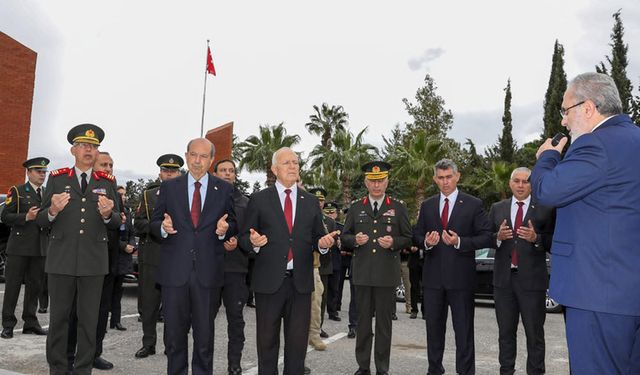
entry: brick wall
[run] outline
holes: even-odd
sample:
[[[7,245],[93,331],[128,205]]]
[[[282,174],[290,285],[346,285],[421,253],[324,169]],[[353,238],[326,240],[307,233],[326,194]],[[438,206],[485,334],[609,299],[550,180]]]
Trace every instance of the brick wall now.
[[[27,159],[28,150],[31,116],[37,54],[4,33],[0,32],[0,193],[5,193],[12,185],[24,182],[25,178],[25,171],[21,164]]]

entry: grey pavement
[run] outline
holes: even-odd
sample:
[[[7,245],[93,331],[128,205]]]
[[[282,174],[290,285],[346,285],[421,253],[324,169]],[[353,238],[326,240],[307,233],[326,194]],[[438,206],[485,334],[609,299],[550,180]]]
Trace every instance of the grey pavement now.
[[[157,354],[144,359],[134,359],[134,353],[141,347],[142,327],[137,321],[136,284],[126,284],[122,304],[123,324],[128,331],[108,330],[104,344],[104,358],[114,363],[114,369],[106,371],[95,370],[94,374],[114,375],[119,374],[161,374],[166,372],[166,361],[161,340],[156,348]],[[426,334],[425,321],[419,318],[412,321],[404,311],[404,304],[397,303],[399,320],[394,322],[390,373],[397,375],[425,374],[427,366],[426,351]],[[22,322],[20,318],[22,307],[20,301],[16,314],[19,321],[12,340],[0,339],[0,375],[19,374],[48,374],[48,369],[45,356],[45,337],[21,334]],[[354,355],[355,339],[347,339],[347,311],[341,311],[342,322],[325,320],[324,329],[329,335],[327,350],[322,352],[309,349],[306,363],[312,370],[312,374],[325,375],[342,375],[353,374],[357,368]],[[475,319],[476,372],[480,375],[499,373],[497,331],[494,308],[491,302],[480,302],[476,304]],[[568,363],[562,314],[547,314],[545,326],[546,352],[546,368],[548,374],[568,374]],[[245,330],[246,340],[242,363],[244,374],[257,374],[257,362],[255,324],[255,310],[247,307],[245,311],[246,326]],[[216,321],[214,361],[214,374],[226,374],[226,343],[227,337],[224,307],[222,307]],[[455,374],[455,343],[452,326],[449,320],[444,363],[447,374]],[[526,366],[526,346],[524,332],[521,325],[518,334],[518,354],[515,373],[525,374]],[[41,325],[48,326],[48,314],[38,314]],[[348,306],[348,286],[345,290],[343,306]],[[4,284],[0,284],[0,301],[4,296]],[[162,338],[162,325],[158,324],[158,337]],[[284,341],[281,338],[281,354]],[[376,369],[372,362],[372,370]]]

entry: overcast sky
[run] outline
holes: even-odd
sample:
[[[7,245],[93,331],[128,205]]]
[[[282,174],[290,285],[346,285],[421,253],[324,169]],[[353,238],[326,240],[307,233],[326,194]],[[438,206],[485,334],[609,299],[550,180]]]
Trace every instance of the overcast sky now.
[[[52,160],[51,169],[73,164],[65,134],[74,125],[85,122],[96,123],[107,132],[101,149],[112,152],[119,181],[157,176],[156,158],[162,153],[184,153],[187,141],[199,135],[207,38],[210,42],[218,77],[208,77],[205,130],[233,120],[240,141],[257,132],[258,125],[284,122],[290,134],[299,134],[303,140],[296,149],[307,154],[319,140],[304,128],[314,104],[342,105],[350,116],[350,127],[355,133],[368,125],[366,141],[380,147],[394,125],[409,121],[401,98],[413,98],[428,72],[435,80],[439,92],[455,115],[451,136],[460,141],[470,137],[480,150],[495,142],[501,130],[505,83],[511,78],[514,137],[520,145],[538,136],[542,128],[542,102],[547,85],[554,42],[557,38],[565,47],[565,69],[569,78],[590,70],[610,52],[611,15],[621,7],[630,61],[628,73],[637,95],[640,68],[640,1],[600,1],[384,1],[191,1],[177,2],[142,0],[81,1],[3,0],[0,5],[0,30],[38,53],[29,156],[49,156]],[[251,176],[245,173],[243,178],[264,181],[263,175]]]

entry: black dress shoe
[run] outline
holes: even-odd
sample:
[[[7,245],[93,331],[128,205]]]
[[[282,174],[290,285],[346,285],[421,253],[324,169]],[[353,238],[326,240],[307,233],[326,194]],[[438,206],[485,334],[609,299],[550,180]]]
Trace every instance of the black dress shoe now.
[[[410,319],[416,319],[417,317],[417,312],[411,312],[410,317]]]
[[[250,301],[246,303],[246,307],[247,306],[251,308],[255,308],[256,307],[254,302],[252,301]]]
[[[41,314],[47,313],[47,308],[42,308],[42,307],[37,310],[38,313],[43,313]]]
[[[354,328],[350,327],[347,335],[348,338],[354,338],[356,337],[356,333]]]
[[[356,375],[371,375],[371,373],[369,369],[360,369],[360,368],[353,374]]]
[[[228,375],[242,375],[242,369],[239,367],[229,367],[228,370]]]
[[[48,334],[48,330],[43,328],[39,326],[35,326],[37,327],[23,328],[22,333],[25,334],[33,334],[42,336],[46,336]]]
[[[116,328],[114,329],[121,331],[125,331],[128,329],[125,327],[120,323],[116,323],[111,326],[112,329]]]
[[[392,314],[392,320],[398,320],[397,314],[395,312],[393,313]]]
[[[329,315],[329,319],[331,320],[338,321],[338,322],[342,320],[341,319],[337,314],[333,315]]]
[[[311,370],[310,368],[305,366],[304,369],[304,375],[306,375],[311,374]]]
[[[137,319],[138,322],[142,322],[142,317],[140,314]]]
[[[7,339],[13,338],[13,328],[3,328],[1,334],[0,332],[0,337],[6,339]]]
[[[324,338],[328,338],[329,336],[325,331],[321,329],[320,337]]]
[[[113,363],[110,362],[100,357],[95,357],[93,363],[93,368],[95,368],[101,370],[109,370],[113,368]]]
[[[136,352],[135,355],[136,358],[145,358],[151,355],[152,355],[156,354],[155,347],[153,346],[144,346]]]
[[[164,318],[163,315],[159,315],[157,319],[157,322],[164,322]]]

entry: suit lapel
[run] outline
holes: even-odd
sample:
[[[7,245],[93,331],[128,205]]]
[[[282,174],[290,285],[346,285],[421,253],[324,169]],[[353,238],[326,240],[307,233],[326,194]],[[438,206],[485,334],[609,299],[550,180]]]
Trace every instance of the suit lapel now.
[[[73,171],[74,171],[73,175],[72,176],[68,176],[69,182],[68,180],[69,185],[67,185],[72,187],[80,196],[84,196],[83,195],[78,179],[79,177],[75,172],[76,172],[75,167],[72,167]]]
[[[188,178],[188,174],[184,174],[186,175],[180,176],[184,179],[181,182],[182,188],[178,190],[184,191],[180,198],[187,220],[193,229],[194,228],[193,223],[191,217],[191,208],[189,205],[189,193]]]
[[[298,219],[301,215],[302,210],[305,209],[306,201],[305,197],[302,193],[301,189],[297,190],[296,204],[296,208],[295,217],[293,218],[292,231],[295,230]],[[284,210],[283,212],[283,218],[284,216]],[[286,225],[286,221],[285,219],[285,223]]]
[[[277,189],[275,185],[270,188],[271,190],[270,194],[273,196],[269,199],[269,203],[271,206],[271,211],[275,213],[275,216],[279,219],[277,219],[281,224],[285,233],[289,233],[288,225],[287,225],[285,216],[284,215],[284,211],[280,201],[280,198]],[[296,214],[297,216],[298,211],[301,207],[297,205]]]
[[[451,227],[451,223],[455,223],[456,218],[460,215],[457,213],[461,211],[465,208],[463,207],[465,203],[464,195],[459,191],[454,205],[449,216],[449,219],[446,226]]]
[[[372,204],[367,196],[364,200],[363,203],[365,212],[372,218],[375,218],[375,216],[373,213]]]
[[[536,204],[535,204],[532,199],[526,213],[523,218],[522,226],[528,226],[528,222],[529,220],[534,218],[535,214]]]
[[[511,217],[511,209],[512,199],[507,199],[501,206],[500,212],[501,216],[507,220],[507,224],[510,228],[514,229],[513,223]]]
[[[211,210],[211,206],[214,204],[215,200],[214,196],[216,191],[218,190],[218,181],[214,181],[213,177],[208,173],[208,179],[207,190],[205,194],[205,198],[204,205],[198,225],[199,227],[202,226],[204,218],[210,216],[205,214]]]

